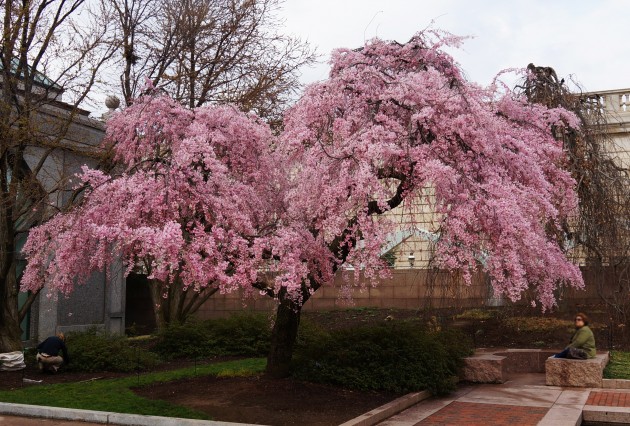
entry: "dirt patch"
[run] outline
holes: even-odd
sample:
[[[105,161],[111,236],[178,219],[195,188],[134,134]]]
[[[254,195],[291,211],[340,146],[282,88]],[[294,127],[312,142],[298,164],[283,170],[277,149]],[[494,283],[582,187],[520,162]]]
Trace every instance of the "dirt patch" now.
[[[174,404],[189,407],[206,413],[215,420],[224,421],[282,426],[286,425],[325,426],[340,424],[395,399],[398,395],[389,393],[361,392],[325,385],[297,381],[292,379],[270,379],[262,376],[224,378],[210,377],[202,377],[146,386],[134,390],[137,394],[146,398],[164,400]]]

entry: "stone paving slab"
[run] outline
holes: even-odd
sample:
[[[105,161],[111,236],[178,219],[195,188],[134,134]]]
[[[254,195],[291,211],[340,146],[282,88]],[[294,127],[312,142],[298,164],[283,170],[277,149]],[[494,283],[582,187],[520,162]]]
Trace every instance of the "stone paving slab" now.
[[[401,413],[377,424],[380,426],[413,426],[417,424],[419,420],[422,420],[443,409],[453,402],[452,400],[433,399],[417,405],[406,410]]]
[[[339,426],[373,426],[386,419],[430,397],[432,395],[427,391],[423,391],[421,392],[411,393],[372,410],[362,415],[348,421]]]
[[[552,407],[563,391],[559,389],[551,389],[545,386],[517,387],[496,386],[488,385],[482,385],[457,400],[462,402],[496,404],[536,407],[544,407],[548,408]]]
[[[425,418],[438,411],[457,399],[464,396],[475,388],[472,386],[459,386],[454,392],[447,396],[438,399],[434,398],[429,399],[406,410],[378,424],[381,426],[412,426],[418,423],[418,421]]]
[[[589,390],[564,389],[556,401],[554,405],[573,406],[584,406],[589,398],[590,392]]]
[[[547,413],[538,424],[540,426],[580,426],[583,420],[582,409],[581,407],[569,407],[563,406],[557,407],[553,406]]]

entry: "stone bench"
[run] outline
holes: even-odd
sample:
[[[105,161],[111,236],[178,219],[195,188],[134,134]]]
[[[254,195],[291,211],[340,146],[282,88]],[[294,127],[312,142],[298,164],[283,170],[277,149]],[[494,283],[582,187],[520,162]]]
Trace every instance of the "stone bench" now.
[[[491,353],[476,353],[475,355],[465,358],[461,374],[460,379],[467,382],[480,383],[503,383],[506,379],[505,365],[504,361],[506,357],[495,355]]]
[[[598,352],[595,358],[586,360],[576,360],[550,357],[545,362],[546,384],[551,386],[572,387],[595,387],[599,388],[603,387],[603,371],[609,360],[609,352]]]
[[[460,379],[464,381],[476,383],[504,383],[510,374],[527,373],[545,373],[545,360],[558,351],[553,351],[538,349],[478,349],[473,356],[468,357],[464,359],[464,365]]]

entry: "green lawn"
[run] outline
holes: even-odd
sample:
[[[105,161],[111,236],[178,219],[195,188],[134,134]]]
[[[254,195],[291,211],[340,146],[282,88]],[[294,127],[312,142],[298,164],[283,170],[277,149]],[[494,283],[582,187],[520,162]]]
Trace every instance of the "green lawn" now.
[[[139,379],[135,376],[117,379],[99,380],[89,382],[33,386],[13,391],[0,391],[0,401],[26,404],[41,405],[136,414],[201,419],[210,419],[205,413],[160,401],[149,400],[138,396],[129,388],[159,382],[166,382],[174,380],[197,376],[215,375],[220,376],[238,376],[255,374],[263,371],[265,366],[265,359],[246,359],[234,361],[202,365],[197,366],[196,370],[192,367],[170,371],[142,374]]]
[[[610,356],[610,361],[608,365],[604,371],[604,378],[615,379],[630,379],[630,352],[611,351]]]

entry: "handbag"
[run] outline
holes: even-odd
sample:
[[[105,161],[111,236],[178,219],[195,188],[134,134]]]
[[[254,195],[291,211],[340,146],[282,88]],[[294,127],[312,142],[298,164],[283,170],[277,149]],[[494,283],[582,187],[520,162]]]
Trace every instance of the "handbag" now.
[[[570,359],[574,359],[585,360],[589,357],[585,350],[571,347],[572,348],[568,348],[567,358]]]

